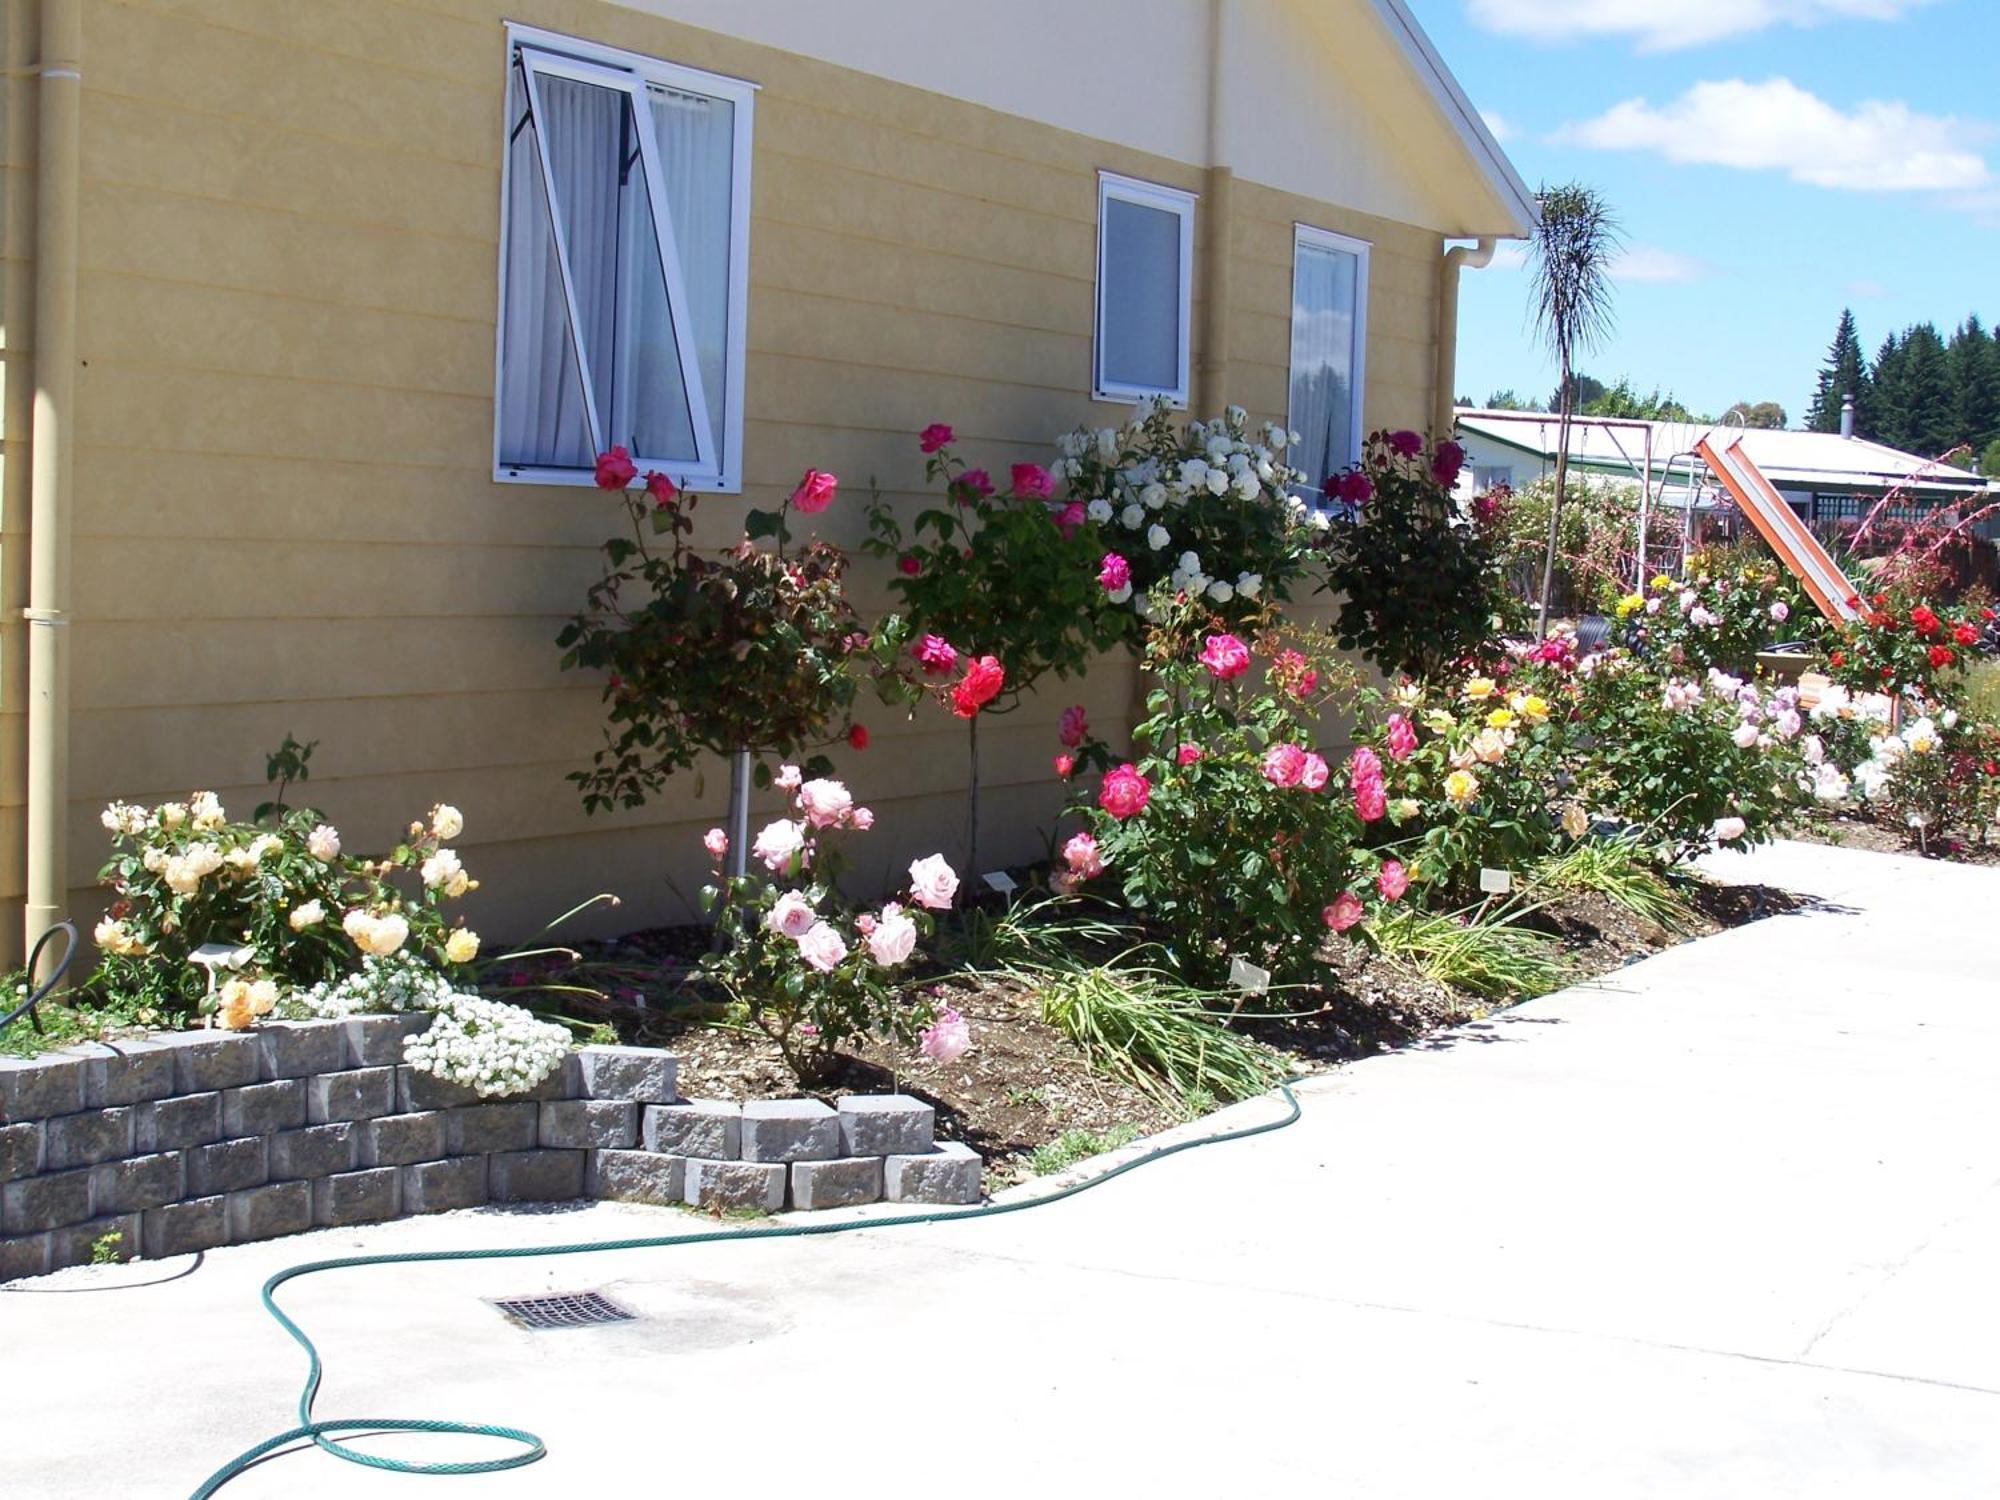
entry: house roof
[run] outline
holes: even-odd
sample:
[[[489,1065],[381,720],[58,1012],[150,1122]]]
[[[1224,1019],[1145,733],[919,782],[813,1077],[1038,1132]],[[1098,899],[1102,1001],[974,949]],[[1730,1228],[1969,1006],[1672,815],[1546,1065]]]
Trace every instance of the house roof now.
[[[2000,484],[1963,468],[1947,465],[1864,439],[1807,431],[1739,428],[1721,424],[1628,421],[1610,427],[1581,422],[1570,429],[1569,455],[1573,463],[1623,472],[1641,461],[1649,429],[1656,474],[1671,456],[1691,454],[1696,443],[1712,432],[1740,440],[1744,453],[1779,488],[1836,488],[1886,490],[1897,487],[1968,494],[2000,493]],[[1460,408],[1457,417],[1462,429],[1552,461],[1559,443],[1559,420],[1552,415],[1538,420],[1529,414]]]

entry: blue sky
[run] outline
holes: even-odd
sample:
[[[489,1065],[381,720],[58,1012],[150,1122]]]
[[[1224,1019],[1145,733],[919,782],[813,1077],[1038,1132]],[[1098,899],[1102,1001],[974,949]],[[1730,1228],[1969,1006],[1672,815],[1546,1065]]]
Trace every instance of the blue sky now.
[[[1989,86],[2000,45],[2000,0],[1408,0],[1529,186],[1577,179],[1599,189],[1619,217],[1630,252],[1616,282],[1617,331],[1579,367],[1601,378],[1670,390],[1694,409],[1718,413],[1737,400],[1777,400],[1798,425],[1842,306],[1852,306],[1870,355],[1886,333],[1928,319],[1947,332],[1969,312],[2000,319],[2000,97]],[[1545,398],[1557,380],[1526,322],[1528,275],[1504,248],[1501,262],[1463,277],[1458,388],[1477,401],[1506,386]]]

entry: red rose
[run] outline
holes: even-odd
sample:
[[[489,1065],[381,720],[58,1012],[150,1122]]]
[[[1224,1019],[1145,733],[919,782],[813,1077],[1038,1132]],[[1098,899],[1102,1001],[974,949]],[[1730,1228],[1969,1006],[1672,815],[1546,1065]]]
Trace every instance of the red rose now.
[[[870,742],[869,732],[863,724],[855,723],[850,726],[847,735],[848,742],[852,748],[858,751],[867,749]]]
[[[598,487],[608,490],[622,490],[628,486],[638,473],[626,447],[618,445],[599,455],[596,460],[594,478]]]
[[[994,656],[988,655],[974,659],[967,665],[964,677],[953,687],[951,695],[953,713],[963,718],[971,718],[1000,692],[1004,683],[1004,669]]]
[[[1431,476],[1439,485],[1448,488],[1454,485],[1463,466],[1465,454],[1463,448],[1453,440],[1439,444],[1434,453],[1431,468]]]
[[[1022,498],[1048,499],[1053,495],[1054,481],[1049,472],[1037,463],[1015,463],[1011,469],[1011,486],[1014,494]]]
[[[921,572],[921,564],[918,558],[913,554],[905,553],[898,560],[899,571],[906,576],[915,576]]]
[[[1844,665],[1846,660],[1845,654],[1837,650],[1830,653],[1829,660],[1829,664],[1837,668]]]
[[[951,427],[943,423],[932,423],[925,428],[920,436],[920,449],[925,454],[932,454],[953,442],[955,435]]]
[[[791,506],[802,514],[815,514],[825,510],[834,498],[838,481],[833,474],[815,469],[808,469],[790,497]]]
[[[1373,498],[1373,485],[1366,475],[1355,469],[1329,477],[1323,487],[1325,493],[1331,498],[1350,505],[1358,506]]]
[[[1940,623],[1935,613],[1927,606],[1919,605],[1912,609],[1909,617],[1912,625],[1921,635],[1928,636],[1938,631]]]
[[[1941,645],[1933,645],[1928,650],[1928,658],[1932,669],[1942,669],[1951,665],[1955,659],[1954,653],[1948,648]]]
[[[1970,646],[1976,644],[1979,638],[1979,632],[1968,623],[1960,622],[1953,626],[1952,633],[1954,641],[1960,646]]]

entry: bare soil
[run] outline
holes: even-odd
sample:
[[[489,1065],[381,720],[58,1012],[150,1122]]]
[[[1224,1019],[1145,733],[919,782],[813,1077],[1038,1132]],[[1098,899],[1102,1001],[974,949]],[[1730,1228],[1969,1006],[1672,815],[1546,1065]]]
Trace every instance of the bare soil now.
[[[2000,865],[2000,848],[1990,830],[1984,843],[1954,838],[1927,841],[1926,847],[1919,847],[1910,830],[1872,819],[1814,809],[1790,831],[1790,836],[1806,842],[1986,866]]]

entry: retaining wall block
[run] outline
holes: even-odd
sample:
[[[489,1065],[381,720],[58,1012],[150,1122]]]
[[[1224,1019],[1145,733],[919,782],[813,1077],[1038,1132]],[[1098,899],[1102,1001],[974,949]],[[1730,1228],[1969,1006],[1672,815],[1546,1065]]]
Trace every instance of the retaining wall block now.
[[[29,1177],[0,1186],[0,1232],[12,1235],[33,1234],[82,1222],[91,1216],[90,1173],[87,1169]]]
[[[40,1121],[0,1126],[0,1184],[42,1171],[44,1128]]]
[[[583,1150],[542,1149],[495,1153],[489,1157],[488,1193],[492,1202],[563,1202],[583,1197],[585,1154]]]
[[[379,1222],[396,1217],[398,1212],[400,1175],[397,1168],[390,1166],[338,1174],[312,1181],[313,1221],[319,1227],[338,1227]]]
[[[404,1215],[415,1215],[481,1206],[487,1202],[488,1166],[485,1156],[471,1154],[412,1164],[401,1168],[400,1199]]]
[[[602,1099],[544,1102],[539,1107],[539,1144],[545,1147],[607,1149],[631,1149],[638,1144],[639,1105],[630,1101]]]
[[[261,1080],[261,1051],[257,1039],[248,1032],[224,1032],[205,1030],[163,1034],[155,1040],[175,1052],[176,1092],[187,1094],[243,1086]]]
[[[237,1192],[261,1186],[268,1181],[268,1137],[256,1136],[192,1148],[186,1153],[188,1194],[198,1197]]]
[[[401,1065],[404,1057],[403,1040],[427,1030],[432,1018],[427,1012],[407,1012],[351,1017],[342,1023],[347,1045],[347,1067],[358,1068]]]
[[[141,1244],[145,1257],[155,1259],[194,1253],[223,1245],[228,1242],[227,1197],[219,1195],[169,1203],[141,1214]]]
[[[264,1076],[269,1079],[292,1079],[342,1070],[348,1066],[347,1022],[337,1020],[315,1020],[311,1021],[265,1023],[255,1034],[260,1050]]]
[[[643,1104],[671,1104],[676,1102],[678,1058],[656,1048],[593,1045],[580,1048],[575,1054],[581,1097],[597,1100],[627,1100]]]
[[[788,1168],[785,1164],[717,1161],[691,1158],[685,1162],[684,1201],[695,1206],[721,1208],[749,1208],[773,1214],[783,1209],[788,1183]]]
[[[442,1158],[446,1155],[446,1112],[426,1111],[385,1116],[363,1121],[357,1126],[358,1164],[364,1167],[400,1166]]]
[[[270,1134],[299,1127],[306,1123],[307,1084],[298,1077],[285,1077],[274,1081],[221,1090],[222,1124],[224,1136],[231,1138]]]
[[[882,1157],[872,1155],[821,1161],[799,1161],[790,1166],[791,1203],[795,1209],[816,1210],[872,1203],[881,1199],[884,1178]]]
[[[638,1150],[602,1149],[589,1152],[586,1167],[585,1195],[594,1199],[672,1206],[684,1202],[686,1158]]]
[[[531,1150],[537,1142],[539,1106],[530,1101],[466,1105],[446,1111],[446,1150],[452,1156]]]
[[[92,1199],[95,1211],[100,1214],[119,1214],[160,1207],[183,1197],[186,1190],[186,1169],[184,1154],[178,1151],[151,1154],[103,1163],[93,1168]]]
[[[141,1152],[178,1150],[215,1143],[223,1138],[220,1090],[174,1096],[136,1107],[135,1149]]]
[[[571,1100],[580,1097],[581,1081],[577,1053],[571,1052],[565,1054],[556,1068],[538,1084],[532,1088],[506,1097],[537,1102]]]
[[[45,1231],[30,1235],[15,1237],[0,1237],[0,1282],[45,1274],[49,1269],[51,1233]]]
[[[44,1169],[50,1172],[88,1165],[131,1154],[136,1126],[134,1106],[123,1106],[52,1118],[44,1124]]]
[[[358,1120],[397,1113],[396,1068],[380,1067],[342,1071],[314,1076],[307,1083],[307,1119],[312,1124]]]
[[[119,1236],[114,1248],[116,1260],[122,1261],[132,1259],[141,1253],[141,1216],[136,1213],[100,1217],[53,1231],[50,1237],[50,1270],[94,1263],[98,1242],[108,1235]]]
[[[841,1155],[841,1130],[838,1116],[826,1105],[815,1099],[749,1100],[742,1105],[741,1154],[743,1161],[766,1163],[832,1159]]]
[[[85,1103],[88,1108],[129,1105],[158,1100],[174,1094],[176,1086],[175,1051],[148,1039],[98,1044],[110,1049],[107,1055],[91,1055],[85,1059]]]
[[[276,1134],[269,1138],[269,1177],[276,1182],[318,1178],[353,1170],[357,1164],[358,1149],[357,1128],[350,1122],[334,1122]]]
[[[395,1068],[396,1086],[396,1112],[407,1113],[469,1105],[480,1102],[477,1093],[469,1087],[445,1081],[405,1065],[400,1065]]]
[[[973,1204],[980,1201],[984,1163],[977,1153],[960,1142],[940,1142],[929,1154],[889,1155],[884,1162],[884,1195],[889,1201],[934,1204]]]
[[[304,1181],[289,1181],[233,1192],[227,1195],[226,1213],[230,1242],[240,1243],[302,1232],[313,1226],[313,1196],[310,1184]]]
[[[843,1153],[848,1157],[883,1156],[929,1152],[934,1143],[935,1107],[908,1095],[847,1096],[837,1102]]]
[[[41,1120],[54,1116],[72,1114],[84,1108],[86,1064],[82,1058],[61,1052],[30,1059],[0,1057],[0,1125]]]
[[[717,1160],[737,1160],[741,1154],[741,1106],[730,1101],[694,1100],[665,1106],[647,1106],[643,1112],[643,1145],[647,1151]]]

